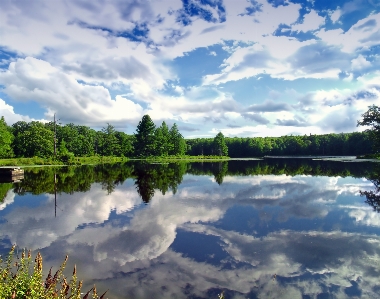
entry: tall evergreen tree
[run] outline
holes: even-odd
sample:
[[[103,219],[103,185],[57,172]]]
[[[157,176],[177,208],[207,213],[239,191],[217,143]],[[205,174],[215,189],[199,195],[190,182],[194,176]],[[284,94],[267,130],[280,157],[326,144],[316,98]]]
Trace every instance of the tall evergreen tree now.
[[[170,153],[173,146],[171,145],[170,140],[169,129],[165,122],[163,121],[160,127],[156,128],[155,133],[155,150],[156,148],[155,155],[158,156],[166,156]]]
[[[2,116],[0,120],[0,158],[8,158],[13,156],[12,142],[14,138],[14,137],[7,125],[3,116]]]
[[[186,151],[186,142],[185,140],[179,131],[177,125],[174,123],[169,132],[169,144],[170,148],[169,153],[171,155],[184,155]]]
[[[134,147],[136,156],[144,157],[151,156],[155,154],[155,125],[149,115],[144,115],[141,121],[139,123],[135,135]]]
[[[224,156],[228,156],[228,148],[225,142],[225,140],[224,135],[220,132],[219,132],[214,139],[213,143],[214,155]]]

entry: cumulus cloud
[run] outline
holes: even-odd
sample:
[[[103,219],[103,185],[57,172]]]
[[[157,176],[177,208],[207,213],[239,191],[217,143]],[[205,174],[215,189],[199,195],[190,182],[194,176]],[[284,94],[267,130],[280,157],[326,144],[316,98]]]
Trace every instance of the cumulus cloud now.
[[[380,22],[379,14],[375,11],[359,20],[349,28],[340,23],[348,13],[361,9],[357,1],[352,1],[328,13],[333,24],[324,20],[329,17],[314,9],[305,9],[303,4],[280,1],[193,1],[120,1],[106,2],[99,0],[88,3],[84,1],[62,1],[25,3],[7,0],[0,3],[0,25],[3,30],[1,49],[10,53],[12,57],[0,57],[4,71],[0,75],[0,80],[6,94],[6,106],[13,100],[32,100],[46,110],[45,118],[50,118],[53,112],[65,111],[66,115],[60,120],[99,127],[108,122],[120,127],[126,123],[135,125],[144,113],[149,113],[156,122],[164,119],[178,122],[185,127],[203,123],[205,119],[220,120],[217,131],[228,125],[230,118],[226,113],[233,112],[241,114],[234,132],[265,132],[276,135],[275,127],[280,123],[290,126],[293,115],[288,114],[267,115],[275,107],[244,107],[245,101],[241,95],[236,96],[223,92],[224,85],[242,84],[244,79],[270,77],[266,79],[271,84],[277,80],[319,79],[352,82],[366,74],[375,72],[379,65],[375,47],[378,43]],[[204,87],[211,87],[218,91],[214,99],[207,96],[206,89],[199,88],[203,101],[193,98],[186,89],[187,83],[171,66],[172,60],[192,54],[204,69],[198,79]],[[297,105],[292,98],[277,102],[279,110],[280,103],[288,102],[289,107],[283,106],[281,112],[295,110],[301,118],[319,109],[319,105]],[[310,122],[315,125],[313,133],[326,132],[327,127],[317,127],[318,122],[315,115]],[[173,82],[177,95],[168,97],[164,88]],[[291,36],[275,36],[279,28],[288,28]],[[303,134],[302,123],[293,120],[292,124]],[[202,134],[209,134],[212,129],[206,122]],[[201,58],[195,50],[200,48],[208,49]],[[257,98],[257,105],[269,105],[263,98]],[[290,128],[281,128],[281,134],[291,133]],[[244,121],[256,121],[257,126],[249,126]],[[307,93],[317,92],[309,86]],[[263,112],[260,114],[242,114],[248,112]],[[243,93],[248,91],[248,87],[243,84]],[[266,125],[264,131],[259,125]],[[268,96],[277,100],[276,96]]]
[[[7,71],[0,73],[0,83],[6,86],[3,91],[16,100],[22,101],[33,100],[39,103],[47,109],[46,116],[51,118],[54,112],[58,113],[62,121],[94,125],[98,124],[100,121],[113,123],[134,122],[142,116],[143,112],[143,108],[139,105],[128,99],[118,96],[113,101],[108,90],[101,86],[95,86],[78,83],[75,79],[56,68],[47,62],[30,57],[11,62]]]
[[[368,60],[367,62],[366,58],[362,56],[364,55],[359,55],[358,57],[352,60],[351,61],[351,69],[354,70],[360,70],[367,67],[371,66],[371,64]]]
[[[311,10],[308,14],[304,15],[303,22],[296,24],[291,27],[292,30],[297,31],[302,31],[304,32],[316,30],[325,23],[325,21],[324,17],[319,16],[317,12],[313,10]]]
[[[84,195],[80,193],[75,193],[74,195],[62,194],[58,196],[58,208],[57,217],[54,216],[54,195],[45,195],[42,203],[31,215],[31,208],[20,206],[9,212],[3,217],[7,221],[1,224],[2,237],[6,236],[11,239],[12,244],[16,244],[22,248],[28,248],[33,249],[48,247],[53,242],[64,236],[70,235],[76,230],[79,225],[83,225],[91,223],[102,223],[108,219],[111,210],[115,210],[119,214],[129,210],[141,202],[133,187],[128,190],[117,190],[104,200],[105,192],[99,185],[94,185],[91,190]],[[89,243],[102,240],[101,235],[94,234],[89,237],[83,237],[82,241],[89,242]],[[9,196],[13,195],[10,192]]]
[[[32,120],[32,119],[27,116],[21,115],[14,112],[14,108],[6,103],[5,101],[0,98],[0,116],[4,116],[5,120],[6,121],[8,125],[12,125],[14,123],[18,121],[26,121],[28,122]]]

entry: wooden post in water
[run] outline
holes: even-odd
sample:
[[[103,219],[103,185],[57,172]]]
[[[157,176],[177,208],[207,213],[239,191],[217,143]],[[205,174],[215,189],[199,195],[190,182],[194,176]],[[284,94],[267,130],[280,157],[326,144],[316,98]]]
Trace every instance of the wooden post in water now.
[[[57,196],[56,183],[56,173],[54,173],[54,186],[55,202],[55,218],[56,216],[57,200]]]
[[[55,118],[56,114],[54,112],[54,157],[56,160],[56,116]]]

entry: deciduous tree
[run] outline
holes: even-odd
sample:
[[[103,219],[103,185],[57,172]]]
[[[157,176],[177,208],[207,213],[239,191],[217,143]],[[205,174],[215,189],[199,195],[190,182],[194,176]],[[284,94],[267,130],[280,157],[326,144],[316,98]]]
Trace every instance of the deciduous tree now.
[[[376,105],[369,106],[369,109],[365,113],[361,115],[363,120],[359,120],[357,123],[358,126],[368,126],[372,127],[369,130],[372,139],[374,143],[374,150],[376,153],[379,151],[380,145],[380,107],[376,106]]]
[[[0,158],[8,158],[13,156],[12,142],[14,138],[14,137],[7,125],[3,116],[2,116],[0,120]]]

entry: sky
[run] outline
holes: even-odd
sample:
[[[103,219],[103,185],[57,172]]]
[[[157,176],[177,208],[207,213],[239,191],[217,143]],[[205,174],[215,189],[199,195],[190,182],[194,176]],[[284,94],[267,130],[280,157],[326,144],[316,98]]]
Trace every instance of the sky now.
[[[98,130],[110,123],[118,130],[132,135],[143,115],[148,113],[158,127],[164,121],[169,125],[176,123],[184,138],[213,137],[219,132],[230,137],[255,137],[353,132],[366,129],[356,125],[362,114],[373,104],[380,105],[380,0],[374,0],[103,0],[0,0],[0,113],[9,125],[19,121],[52,121],[55,113],[61,124],[71,123],[89,126]]]

